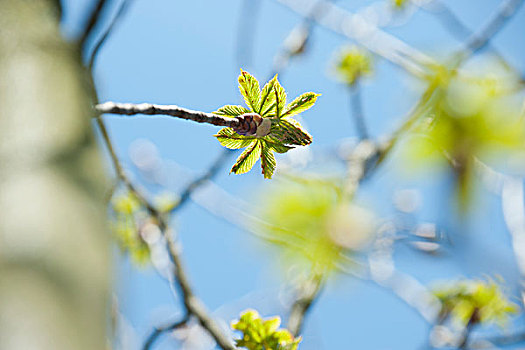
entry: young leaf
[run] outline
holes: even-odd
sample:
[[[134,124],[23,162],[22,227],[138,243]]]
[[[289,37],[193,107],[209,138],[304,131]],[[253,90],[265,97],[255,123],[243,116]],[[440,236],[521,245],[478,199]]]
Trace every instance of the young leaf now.
[[[301,126],[298,122],[293,119],[288,118],[286,119],[281,119],[279,122],[279,127],[274,130],[273,133],[274,135],[279,142],[286,145],[299,145],[304,146],[310,144],[312,141],[312,136],[307,133]]]
[[[235,117],[249,112],[251,111],[241,106],[235,105],[226,105],[213,112],[213,114],[218,115]]]
[[[238,158],[236,162],[232,168],[230,172],[237,174],[242,174],[248,172],[254,165],[261,156],[261,142],[256,140],[251,146],[247,147],[244,151]]]
[[[255,137],[242,136],[238,134],[231,128],[222,128],[215,136],[221,144],[221,145],[230,149],[238,149],[246,147],[251,145],[255,141]]]
[[[238,79],[239,85],[239,89],[244,98],[247,105],[249,107],[254,111],[256,111],[258,106],[259,101],[260,91],[259,83],[256,78],[251,75],[247,72],[241,69],[241,74]]]
[[[286,93],[284,89],[277,80],[276,80],[274,84],[274,88],[275,102],[276,106],[275,107],[275,116],[276,118],[280,118],[286,103]]]
[[[266,139],[265,137],[266,143],[267,145],[272,148],[275,152],[280,153],[280,154],[285,153],[294,148],[295,147],[288,146],[281,143],[276,139],[273,137],[267,137]]]
[[[262,146],[261,157],[261,163],[262,173],[266,179],[270,179],[272,176],[276,166],[276,161],[272,151],[272,148],[265,144],[263,148]]]
[[[260,115],[264,117],[271,111],[274,105],[275,99],[275,95],[273,90],[275,82],[277,81],[277,75],[275,75],[269,82],[265,84],[261,93],[259,103],[257,110]]]
[[[307,92],[298,97],[287,106],[284,110],[284,112],[281,117],[290,117],[294,115],[298,114],[312,107],[316,101],[317,97],[321,95],[311,92]]]

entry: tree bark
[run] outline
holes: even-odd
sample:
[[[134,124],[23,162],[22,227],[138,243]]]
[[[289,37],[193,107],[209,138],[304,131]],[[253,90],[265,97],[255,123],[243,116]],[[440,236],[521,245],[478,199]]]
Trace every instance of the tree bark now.
[[[90,76],[82,66],[78,47],[63,42],[59,30],[59,2],[55,0],[0,0],[0,349],[107,349],[109,274],[109,236],[106,231],[101,164],[92,132],[93,92]]]

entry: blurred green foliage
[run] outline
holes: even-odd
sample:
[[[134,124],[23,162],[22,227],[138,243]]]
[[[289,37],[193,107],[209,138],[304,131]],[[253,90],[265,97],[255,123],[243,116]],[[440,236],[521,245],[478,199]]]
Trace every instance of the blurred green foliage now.
[[[435,288],[433,293],[442,303],[441,315],[442,319],[450,318],[458,324],[465,326],[468,324],[484,324],[495,323],[501,326],[505,325],[508,320],[510,315],[518,311],[517,305],[509,301],[503,293],[499,285],[491,280],[461,280],[450,284]]]
[[[147,264],[150,260],[150,249],[148,244],[143,238],[141,234],[141,228],[148,218],[148,216],[142,204],[133,192],[124,189],[122,192],[115,194],[111,201],[112,219],[111,225],[118,245],[123,252],[128,253],[136,264],[143,266]]]
[[[301,337],[296,338],[287,330],[278,328],[281,322],[280,318],[276,317],[264,320],[260,316],[256,310],[246,310],[241,315],[240,319],[231,323],[231,328],[242,332],[242,338],[236,340],[236,346],[252,350],[296,350],[301,340]]]
[[[266,219],[262,228],[268,241],[284,250],[285,255],[288,259],[287,264],[298,265],[311,275],[322,275],[336,269],[340,264],[351,263],[350,255],[364,248],[374,230],[374,219],[372,214],[366,210],[344,199],[342,190],[335,182],[310,179],[303,179],[299,181],[288,181],[275,187],[272,191],[267,192],[261,206],[262,216]]]
[[[361,77],[370,76],[373,72],[372,56],[367,50],[354,46],[343,48],[337,55],[336,65],[335,69],[336,77],[343,82],[351,86],[358,82]]]
[[[262,173],[267,180],[271,178],[276,166],[276,162],[273,152],[285,153],[296,146],[304,146],[312,143],[312,138],[292,116],[297,115],[312,107],[316,101],[319,94],[308,92],[301,95],[287,105],[286,100],[286,92],[277,79],[277,75],[266,84],[261,91],[257,79],[242,69],[238,79],[240,92],[243,96],[248,108],[234,105],[226,105],[218,109],[214,114],[229,117],[239,117],[248,113],[254,113],[263,118],[261,124],[256,127],[257,131],[254,135],[241,135],[232,128],[223,128],[215,136],[222,146],[232,149],[245,148],[230,171],[236,174],[242,174],[251,170],[257,160],[261,160]]]
[[[394,6],[394,7],[400,9],[398,8],[403,8],[406,4],[409,1],[407,0],[390,0]]]
[[[477,158],[486,161],[508,159],[511,154],[525,153],[525,132],[523,120],[520,116],[520,107],[516,94],[516,79],[508,75],[495,75],[490,67],[486,68],[482,74],[459,73],[441,66],[435,69],[435,74],[428,79],[436,88],[419,115],[419,121],[413,129],[412,134],[406,141],[403,152],[410,166],[414,164],[427,166],[432,164],[447,165],[453,172],[456,178],[458,198],[464,209],[469,202],[472,186],[474,165]]]

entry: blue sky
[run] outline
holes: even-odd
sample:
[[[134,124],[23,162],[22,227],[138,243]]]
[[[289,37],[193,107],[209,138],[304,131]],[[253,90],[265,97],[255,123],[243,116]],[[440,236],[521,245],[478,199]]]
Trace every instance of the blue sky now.
[[[212,1],[134,0],[125,17],[101,51],[94,72],[100,101],[141,102],[178,105],[196,110],[211,111],[225,104],[241,104],[237,86],[239,68],[244,68],[261,80],[266,80],[271,70],[273,58],[287,34],[302,19],[276,1],[261,0],[257,17],[247,23],[252,31],[253,59],[251,65],[240,67],[236,57],[238,24],[242,1]],[[190,277],[197,293],[214,313],[228,322],[248,307],[256,308],[264,315],[287,315],[278,298],[283,294],[282,284],[289,276],[279,273],[279,256],[250,234],[192,202],[178,214],[174,222],[184,246],[184,257]],[[392,215],[391,199],[395,190],[417,187],[423,194],[423,205],[416,217],[422,221],[436,222],[453,231],[462,249],[459,257],[453,252],[437,258],[420,254],[405,246],[396,247],[395,258],[398,268],[413,275],[425,285],[439,279],[466,276],[500,275],[512,286],[516,284],[517,274],[498,198],[486,191],[479,194],[474,213],[461,231],[446,221],[449,201],[446,176],[404,176],[396,154],[359,192],[359,201],[374,209],[380,218]],[[417,349],[425,343],[429,327],[418,315],[390,292],[372,284],[341,276],[330,281],[308,318],[301,349]],[[136,180],[152,191],[162,190],[139,172],[130,157],[129,149],[139,140],[147,140],[155,146],[163,162],[164,180],[174,192],[190,179],[181,175],[180,166],[202,173],[222,149],[213,136],[217,128],[164,117],[145,117],[123,118],[108,115],[107,120],[119,155]],[[315,155],[334,151],[337,143],[357,135],[351,119],[347,89],[329,75],[334,52],[349,41],[323,28],[317,27],[306,54],[293,62],[280,81],[293,98],[306,90],[323,93],[315,107],[303,115],[305,125],[315,139],[309,150]],[[167,284],[151,269],[138,269],[116,253],[115,281],[122,314],[129,322],[140,342],[154,326],[177,317],[181,313],[179,300],[175,300]],[[379,137],[393,130],[418,95],[414,79],[385,60],[377,58],[374,76],[363,87],[364,109],[372,136]],[[434,17],[420,10],[405,25],[386,28],[388,32],[429,54],[440,56],[458,47],[459,43],[448,34]],[[241,176],[229,175],[227,164],[215,180],[216,184],[232,195],[253,204],[259,194],[272,186],[271,181],[265,181],[257,170]],[[525,70],[523,35],[525,31],[525,7],[492,42],[500,52],[521,71]],[[471,29],[479,28],[498,5],[497,0],[455,0],[446,2]],[[92,0],[63,0],[64,8],[63,32],[68,39],[76,37]],[[338,1],[340,6],[354,11],[373,1]],[[331,167],[323,162],[314,162],[309,169],[320,170]],[[165,338],[157,348],[168,349],[173,342]],[[109,18],[118,6],[116,0],[104,18]]]

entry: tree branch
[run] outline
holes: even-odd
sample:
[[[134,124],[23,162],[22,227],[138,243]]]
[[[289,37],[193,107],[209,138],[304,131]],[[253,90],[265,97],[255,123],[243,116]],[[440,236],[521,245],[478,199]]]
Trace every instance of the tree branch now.
[[[361,91],[359,80],[356,80],[350,87],[350,100],[352,115],[356,129],[360,139],[369,139],[369,134],[366,125],[362,106]]]
[[[175,278],[174,282],[180,291],[183,297],[183,302],[187,310],[191,315],[195,316],[201,325],[213,338],[220,347],[224,350],[234,350],[236,349],[230,339],[225,335],[219,325],[209,316],[208,312],[202,302],[197,298],[193,292],[183,266],[180,255],[180,249],[170,235],[165,232],[164,235],[167,241],[168,253],[174,265],[174,269],[173,273]]]
[[[98,0],[91,13],[88,19],[84,30],[78,40],[80,47],[84,49],[86,42],[100,18],[100,16],[107,2],[106,0]]]
[[[104,44],[113,31],[115,26],[123,17],[131,2],[131,0],[123,0],[116,14],[113,18],[112,21],[103,34],[99,39],[95,45],[89,59],[88,63],[88,67],[90,71],[92,71],[96,58],[101,48]]]
[[[323,16],[314,16],[313,20],[326,28],[357,42],[376,54],[381,56],[404,69],[415,76],[425,76],[427,71],[428,67],[436,64],[432,58],[426,55],[397,38],[381,30],[375,25],[370,23],[361,15],[357,15],[341,8],[328,1],[324,1],[321,5]],[[308,7],[303,0],[276,0],[306,18],[310,12]]]
[[[156,327],[148,337],[142,348],[144,350],[150,350],[153,345],[160,335],[166,332],[169,332],[182,327],[186,325],[190,319],[190,315],[186,314],[182,320],[171,323],[164,326]]]
[[[184,306],[188,314],[196,317],[201,325],[212,337],[223,350],[235,350],[235,348],[219,326],[208,314],[207,310],[203,304],[192,291],[181,261],[179,250],[169,233],[167,218],[153,206],[141,192],[137,190],[126,175],[118,158],[112,144],[104,122],[99,114],[97,118],[97,123],[100,128],[102,135],[109,152],[118,177],[122,180],[129,190],[133,192],[146,208],[151,216],[155,218],[163,236],[166,240],[168,254],[174,266],[173,273],[174,278],[173,282],[182,294]],[[193,190],[198,186],[192,186]]]
[[[300,296],[296,299],[291,308],[287,329],[296,337],[301,333],[305,317],[316,300],[322,288],[323,280],[321,275],[316,275],[306,281],[301,285]]]
[[[460,61],[462,61],[470,56],[483,49],[487,46],[492,38],[507,24],[509,19],[514,15],[523,3],[523,0],[506,0],[501,3],[498,9],[483,27],[468,38],[460,54]]]
[[[182,119],[189,120],[200,123],[208,123],[214,125],[235,128],[239,127],[240,123],[238,118],[225,117],[208,113],[188,109],[176,106],[177,105],[160,105],[144,103],[140,104],[123,103],[105,102],[96,106],[96,110],[100,113],[105,113],[123,115],[127,115],[127,116],[139,114],[150,115],[166,115]]]

